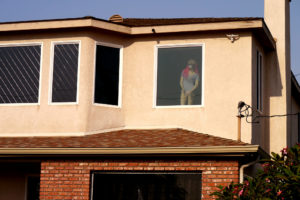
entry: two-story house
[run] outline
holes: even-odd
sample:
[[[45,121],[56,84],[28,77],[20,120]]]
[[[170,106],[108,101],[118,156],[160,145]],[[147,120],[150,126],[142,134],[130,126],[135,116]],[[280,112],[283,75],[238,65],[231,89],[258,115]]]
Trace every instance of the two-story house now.
[[[233,181],[238,182],[255,162],[269,153],[294,144],[299,140],[298,129],[300,88],[290,68],[289,0],[265,0],[265,18],[199,18],[177,19],[130,19],[115,15],[108,20],[89,17],[69,19],[0,23],[0,170],[0,199],[103,199],[107,200],[136,199],[162,200],[167,199],[188,200],[211,199],[210,193],[217,189],[216,185],[226,185]],[[242,101],[248,104],[240,108],[245,116],[245,107],[250,115],[238,119],[238,104]]]

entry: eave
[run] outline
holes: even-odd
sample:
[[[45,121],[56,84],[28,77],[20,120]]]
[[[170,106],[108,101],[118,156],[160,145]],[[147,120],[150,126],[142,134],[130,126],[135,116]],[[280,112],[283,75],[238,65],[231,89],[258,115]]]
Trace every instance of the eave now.
[[[259,147],[258,145],[248,145],[246,146],[218,146],[196,147],[166,147],[144,148],[0,148],[0,157],[4,158],[15,157],[21,157],[44,156],[54,156],[52,157],[61,156],[104,156],[108,155],[111,156],[129,156],[133,155],[140,156],[150,156],[148,155],[157,156],[211,156],[238,157],[242,157],[246,156],[250,154],[260,154],[264,155],[263,151]]]
[[[266,46],[271,49],[275,49],[275,42],[263,19],[257,19],[241,21],[217,22],[189,24],[165,25],[154,26],[132,27],[127,26],[120,24],[112,23],[108,21],[98,19],[90,17],[85,18],[80,18],[57,20],[48,20],[20,22],[0,23],[0,33],[10,32],[27,31],[49,30],[58,29],[77,29],[92,28],[110,31],[133,36],[135,35],[176,33],[197,32],[220,31],[228,31],[235,32],[243,30],[247,30],[253,32],[258,35]]]
[[[292,72],[291,74],[291,87],[292,95],[297,101],[298,102],[300,103],[300,87],[298,82],[294,74]]]

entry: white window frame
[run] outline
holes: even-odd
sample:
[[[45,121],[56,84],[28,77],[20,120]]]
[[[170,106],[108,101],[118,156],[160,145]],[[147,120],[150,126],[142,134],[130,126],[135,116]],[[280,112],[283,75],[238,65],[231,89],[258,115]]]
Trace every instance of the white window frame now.
[[[71,41],[52,41],[51,44],[50,63],[49,80],[48,103],[48,105],[75,105],[79,104],[79,93],[80,73],[81,49],[81,40],[73,40]],[[76,101],[74,102],[52,102],[52,98],[53,80],[54,62],[54,55],[55,45],[62,45],[64,44],[78,44],[78,57],[77,76],[77,82]]]
[[[263,57],[262,53],[258,50],[257,49],[256,56],[257,56],[256,61],[256,85],[257,83],[256,92],[256,107],[257,111],[262,112],[263,108],[263,74]]]
[[[155,45],[154,62],[154,76],[153,81],[154,79],[153,92],[153,108],[199,108],[204,107],[204,87],[205,79],[204,81],[205,63],[205,43],[187,43],[183,44],[169,44]],[[158,49],[161,48],[179,48],[182,47],[202,47],[202,63],[201,72],[201,104],[199,105],[178,105],[162,106],[158,106],[157,103],[157,91],[158,63]]]
[[[122,89],[123,65],[123,48],[125,48],[121,45],[110,43],[98,41],[96,41],[94,47],[94,71],[93,78],[94,76],[93,88],[93,92],[92,103],[94,106],[98,106],[116,108],[121,108],[122,106]],[[120,50],[119,57],[119,76],[118,95],[118,105],[113,105],[100,103],[96,103],[94,97],[95,99],[95,92],[96,74],[96,61],[97,45],[99,45],[113,48],[117,48]]]
[[[12,43],[0,44],[0,48],[5,47],[11,47],[28,46],[39,46],[41,47],[40,58],[40,64],[39,81],[39,87],[38,98],[38,102],[36,103],[1,103],[0,106],[38,106],[40,105],[41,95],[42,85],[42,81],[43,63],[43,42],[31,42],[29,43]]]

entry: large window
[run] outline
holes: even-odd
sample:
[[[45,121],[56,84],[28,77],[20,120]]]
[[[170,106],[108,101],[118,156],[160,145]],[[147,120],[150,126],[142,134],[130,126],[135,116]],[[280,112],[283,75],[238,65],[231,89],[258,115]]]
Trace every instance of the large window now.
[[[53,67],[52,90],[52,96],[51,101],[55,103],[62,102],[76,102],[77,100],[78,71],[79,49],[79,43],[67,43],[63,44],[55,44],[54,47]]]
[[[157,80],[156,103],[157,106],[167,106],[202,105],[202,95],[203,97],[202,89],[203,49],[203,45],[190,45],[188,46],[159,46],[157,50]]]
[[[95,80],[94,103],[111,105],[118,106],[119,104],[119,89],[120,63],[121,59],[120,58],[121,54],[120,53],[121,49],[119,47],[115,47],[99,44],[96,47],[96,65]]]
[[[39,85],[40,77],[41,49],[41,45],[24,45],[20,46],[4,46],[0,47],[0,104],[27,103],[38,103],[39,99]]]
[[[257,91],[256,89],[257,93],[257,110],[262,111],[262,55],[258,50],[257,52]]]
[[[180,173],[176,172],[157,172],[153,173],[149,172],[94,172],[92,175],[92,200],[99,200],[97,199],[106,200],[197,200],[201,199],[201,173],[185,172]]]

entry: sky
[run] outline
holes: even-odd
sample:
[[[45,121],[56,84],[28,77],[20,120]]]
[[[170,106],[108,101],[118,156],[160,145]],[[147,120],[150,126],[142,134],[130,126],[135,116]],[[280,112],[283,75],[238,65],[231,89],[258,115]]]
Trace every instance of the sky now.
[[[103,19],[107,19],[114,14],[118,14],[125,18],[160,18],[211,17],[263,17],[263,8],[264,0],[109,0],[24,0],[0,0],[0,22],[35,20],[66,18],[74,18],[88,16],[92,16]],[[291,4],[291,54],[292,62],[291,64],[292,70],[300,82],[300,0],[292,0]]]

